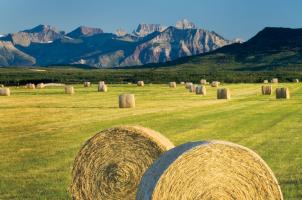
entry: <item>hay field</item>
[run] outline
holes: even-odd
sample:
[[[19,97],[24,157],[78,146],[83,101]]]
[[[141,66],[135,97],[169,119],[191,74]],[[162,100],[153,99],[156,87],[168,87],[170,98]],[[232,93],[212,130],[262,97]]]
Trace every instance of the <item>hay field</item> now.
[[[176,145],[190,141],[203,140],[225,140],[243,145],[257,152],[268,164],[274,172],[280,183],[285,199],[297,200],[302,198],[302,84],[282,84],[278,83],[279,86],[289,87],[291,94],[291,100],[276,100],[274,96],[261,96],[261,84],[229,84],[220,86],[231,88],[232,100],[216,100],[216,88],[207,87],[207,96],[196,95],[185,90],[183,86],[177,85],[177,88],[171,88],[167,85],[145,84],[145,87],[138,87],[134,84],[130,85],[108,85],[108,93],[98,93],[96,84],[86,89],[81,85],[75,85],[75,95],[64,94],[64,87],[57,87],[33,90],[11,87],[11,96],[7,97],[0,96],[0,199],[70,199],[67,189],[71,181],[71,172],[73,161],[81,146],[86,140],[101,130],[117,125],[139,125],[151,128],[165,135]],[[136,98],[136,109],[118,109],[118,95],[123,93],[134,93]]]

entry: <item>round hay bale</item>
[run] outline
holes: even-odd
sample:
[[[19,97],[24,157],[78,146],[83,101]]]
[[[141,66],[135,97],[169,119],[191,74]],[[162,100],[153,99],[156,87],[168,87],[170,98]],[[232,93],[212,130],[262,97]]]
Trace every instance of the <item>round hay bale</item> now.
[[[231,98],[231,94],[229,89],[227,88],[221,88],[217,90],[217,99],[229,99]]]
[[[84,83],[84,87],[90,87],[91,86],[91,82],[85,81]]]
[[[263,82],[264,84],[268,84],[270,82],[268,80],[264,80]]]
[[[174,147],[172,143],[159,133],[146,128],[134,126],[123,126],[104,130],[97,134],[86,142],[79,152],[75,159],[72,174],[72,183],[70,187],[70,191],[74,200],[93,200],[97,199],[112,200],[118,200],[123,199],[128,200],[135,199],[137,188],[144,173],[153,162],[164,152]]]
[[[143,87],[144,85],[144,81],[138,81],[137,84],[137,86]]]
[[[107,92],[108,90],[107,85],[105,84],[100,84],[99,82],[98,88],[98,92]]]
[[[44,83],[40,83],[36,85],[38,86],[35,88],[40,89],[46,88],[45,87]]]
[[[299,79],[293,79],[294,84],[295,83],[299,83]]]
[[[35,84],[29,83],[27,85],[26,83],[26,88],[29,89],[35,89],[35,87],[36,89]]]
[[[105,85],[105,81],[99,81],[99,83],[97,84],[101,85]]]
[[[282,200],[283,198],[279,184],[273,173],[266,163],[253,151],[245,147],[232,143],[220,141],[209,141],[207,142],[192,142],[181,145],[163,154],[145,173],[140,183],[136,199],[139,200],[148,200],[195,199],[220,199],[229,200],[234,199],[238,200],[245,199],[274,200]]]
[[[194,92],[196,91],[196,85],[192,85],[194,84],[190,85],[189,92],[193,93]]]
[[[169,85],[170,88],[176,88],[176,82],[170,82]]]
[[[279,82],[278,79],[279,78],[273,78],[271,81],[271,83],[275,83],[275,84]]]
[[[261,90],[262,88],[262,95],[271,95],[272,93],[272,85],[265,85],[263,86],[262,86]]]
[[[184,85],[186,83],[184,82],[180,82],[181,85]]]
[[[288,88],[276,88],[276,98],[279,99],[290,99],[290,95],[289,90]]]
[[[190,89],[193,84],[192,82],[186,82],[185,84],[185,88],[188,89]]]
[[[119,108],[135,108],[136,104],[135,103],[135,98],[134,94],[123,94],[119,95]]]
[[[201,85],[206,85],[207,83],[206,79],[201,79],[200,82]]]
[[[0,88],[0,96],[10,96],[10,89],[8,88]]]
[[[67,85],[65,87],[65,94],[74,94],[75,93],[74,88],[73,86]]]
[[[220,82],[218,81],[213,81],[211,84],[212,87],[218,87],[220,84]]]
[[[196,94],[199,95],[206,95],[206,88],[203,84],[202,86],[197,86],[196,89]]]

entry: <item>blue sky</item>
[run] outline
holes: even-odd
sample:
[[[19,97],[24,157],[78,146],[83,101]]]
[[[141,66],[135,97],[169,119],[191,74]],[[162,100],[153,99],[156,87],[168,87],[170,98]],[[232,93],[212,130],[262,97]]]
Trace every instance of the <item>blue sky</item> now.
[[[229,39],[240,37],[246,39],[248,39],[266,26],[291,27],[293,28],[302,27],[302,0],[195,0],[95,0],[0,0],[1,5],[0,20],[0,33],[5,33],[14,32],[30,28],[40,24],[47,24],[55,26],[62,30],[69,31],[81,25],[84,25],[102,28],[105,32],[113,32],[118,28],[122,28],[128,31],[132,31],[140,23],[159,23],[167,25],[174,25],[178,19],[186,18],[192,21],[201,28],[212,30]]]

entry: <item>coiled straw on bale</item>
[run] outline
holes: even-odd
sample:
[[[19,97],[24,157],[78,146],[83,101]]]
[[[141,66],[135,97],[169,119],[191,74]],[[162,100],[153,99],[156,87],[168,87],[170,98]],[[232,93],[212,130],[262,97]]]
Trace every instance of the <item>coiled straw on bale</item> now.
[[[74,88],[73,86],[66,85],[65,88],[65,94],[74,94],[75,93]]]
[[[107,85],[103,83],[99,83],[98,87],[98,91],[101,92],[107,92],[108,90]]]
[[[91,86],[91,82],[85,81],[84,83],[84,87],[90,87]]]
[[[123,95],[119,95],[119,108],[134,108],[135,106],[135,98],[134,94],[121,94]]]
[[[27,85],[26,83],[26,88],[29,89],[35,89],[35,84],[29,83]]]
[[[72,174],[73,178],[70,191],[74,200],[94,200],[98,199],[103,200],[131,200],[135,199],[137,188],[142,176],[149,166],[164,152],[174,147],[170,141],[160,134],[152,130],[141,127],[131,127],[125,126],[104,130],[97,134],[86,142],[76,157],[73,168]]]
[[[271,95],[272,93],[272,86],[270,85],[263,85],[261,89],[262,89],[262,95]]]
[[[169,85],[170,88],[176,88],[176,82],[170,82]]]
[[[231,98],[231,94],[229,89],[227,88],[221,88],[217,90],[217,99],[229,99]]]
[[[138,81],[137,84],[137,86],[139,86],[143,87],[144,85],[144,81]]]
[[[279,99],[290,99],[290,95],[289,90],[288,88],[277,88],[276,91],[276,98]]]
[[[201,95],[206,95],[206,87],[202,85],[203,86],[197,86],[196,89],[196,94]]]
[[[211,141],[207,142],[193,142],[181,145],[163,154],[145,173],[140,183],[136,199],[139,200],[159,200],[202,199],[241,200],[246,199],[269,200],[282,200],[283,198],[281,190],[276,178],[271,170],[267,165],[256,153],[249,149],[239,145],[227,142],[217,141]]]
[[[10,96],[10,89],[8,88],[0,88],[0,96]]]

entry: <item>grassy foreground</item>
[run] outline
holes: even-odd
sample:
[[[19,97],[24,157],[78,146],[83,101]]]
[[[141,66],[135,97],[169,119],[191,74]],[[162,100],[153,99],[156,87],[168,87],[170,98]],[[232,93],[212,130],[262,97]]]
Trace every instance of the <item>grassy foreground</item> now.
[[[51,88],[31,90],[11,87],[12,97],[0,97],[0,199],[70,199],[67,189],[70,183],[73,160],[82,144],[100,130],[117,125],[127,124],[140,125],[151,128],[162,133],[177,145],[190,141],[203,140],[225,140],[237,143],[252,149],[262,156],[274,172],[281,185],[285,199],[302,199],[302,91],[301,84],[278,84],[290,88],[292,98],[288,100],[276,100],[274,95],[270,96],[261,96],[260,91],[260,84],[233,84],[224,86],[230,88],[232,93],[232,101],[216,100],[216,89],[207,87],[208,96],[198,96],[187,91],[180,85],[175,89],[169,88],[165,85],[147,85],[143,87],[137,87],[133,85],[109,85],[109,93],[98,93],[95,85],[90,88],[85,88],[81,85],[76,85],[76,94],[72,95],[63,94],[63,88]],[[117,95],[128,92],[136,94],[137,107],[133,109],[119,109]]]

